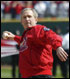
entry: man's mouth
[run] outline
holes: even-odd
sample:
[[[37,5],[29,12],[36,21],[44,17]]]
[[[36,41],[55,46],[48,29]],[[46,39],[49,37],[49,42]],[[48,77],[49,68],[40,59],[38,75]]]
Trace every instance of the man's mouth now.
[[[26,22],[26,24],[30,24],[30,22]]]

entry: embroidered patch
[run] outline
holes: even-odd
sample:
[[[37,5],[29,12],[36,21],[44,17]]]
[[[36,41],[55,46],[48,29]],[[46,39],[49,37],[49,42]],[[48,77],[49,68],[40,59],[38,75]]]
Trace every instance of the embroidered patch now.
[[[22,52],[25,51],[28,47],[26,41],[27,43],[27,38],[25,37],[24,36],[23,40],[20,45],[20,50],[18,51]]]
[[[46,27],[44,27],[44,31],[49,31],[50,29]]]

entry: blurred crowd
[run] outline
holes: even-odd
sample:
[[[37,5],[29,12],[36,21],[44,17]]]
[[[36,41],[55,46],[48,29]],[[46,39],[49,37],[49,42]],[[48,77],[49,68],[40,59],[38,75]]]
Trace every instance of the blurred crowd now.
[[[40,18],[41,17],[61,17],[66,18],[64,17],[69,17],[69,1],[1,1],[1,19],[20,19],[20,14],[22,9],[27,8],[34,8],[38,13]]]

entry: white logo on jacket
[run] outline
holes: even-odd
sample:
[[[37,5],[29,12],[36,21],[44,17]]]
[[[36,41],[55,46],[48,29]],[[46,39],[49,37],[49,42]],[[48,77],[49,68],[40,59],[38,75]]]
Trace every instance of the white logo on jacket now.
[[[20,45],[20,52],[21,52],[25,51],[28,47],[26,43],[27,41],[27,37],[24,37],[23,40]]]

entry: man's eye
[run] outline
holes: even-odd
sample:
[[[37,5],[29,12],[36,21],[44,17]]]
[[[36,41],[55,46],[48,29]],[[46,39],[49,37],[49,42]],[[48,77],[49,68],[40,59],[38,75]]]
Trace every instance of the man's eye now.
[[[27,16],[30,18],[32,16]]]
[[[26,17],[30,18],[33,16],[25,16],[22,18],[28,18]]]
[[[25,18],[27,17],[22,17]]]

